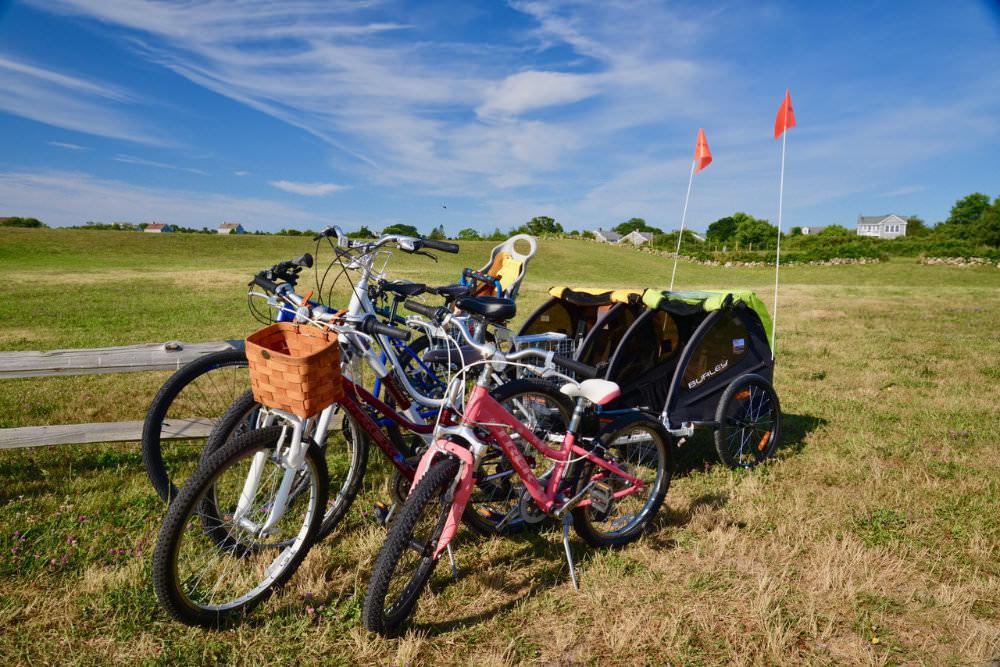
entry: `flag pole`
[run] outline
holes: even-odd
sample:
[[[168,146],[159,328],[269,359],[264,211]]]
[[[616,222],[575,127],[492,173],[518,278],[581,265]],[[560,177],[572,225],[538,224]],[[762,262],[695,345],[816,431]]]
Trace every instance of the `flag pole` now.
[[[788,109],[787,105],[783,105],[784,116],[783,125],[785,129],[782,134],[781,168],[780,168],[779,191],[778,226],[777,235],[776,266],[775,278],[774,301],[772,317],[772,329],[771,340],[772,362],[775,358],[776,348],[776,327],[778,311],[778,294],[780,267],[780,244],[782,233],[781,229],[782,223],[783,193],[783,189],[785,166],[786,143],[788,132],[787,121],[788,123]]]
[[[679,253],[680,248],[686,221],[686,216],[693,180],[693,176],[695,169],[696,159],[692,159],[689,181],[682,214],[682,222],[674,255],[674,260],[670,284],[668,292],[673,290]]]

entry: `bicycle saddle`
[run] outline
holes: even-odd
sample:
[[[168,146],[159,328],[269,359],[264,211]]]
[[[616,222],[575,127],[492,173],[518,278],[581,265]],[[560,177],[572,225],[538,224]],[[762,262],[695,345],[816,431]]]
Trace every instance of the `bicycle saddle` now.
[[[560,387],[560,392],[572,398],[582,397],[597,405],[605,405],[619,396],[621,392],[618,384],[607,380],[599,379],[588,379],[578,384],[572,383],[566,383]]]
[[[426,284],[397,281],[385,283],[383,286],[384,291],[393,293],[403,297],[409,297],[418,295],[427,290]]]
[[[471,286],[460,284],[451,284],[437,287],[428,287],[427,291],[444,297],[449,300],[469,295],[471,291]]]
[[[462,346],[457,349],[452,346],[450,350],[442,348],[436,348],[428,350],[422,355],[422,361],[427,364],[446,364],[449,362],[463,366],[471,364],[482,360],[482,355],[476,350],[468,346]]]
[[[460,309],[473,314],[478,315],[492,322],[501,322],[513,318],[516,314],[516,305],[512,300],[508,299],[489,296],[481,296],[479,297],[462,297],[456,300],[455,305]]]

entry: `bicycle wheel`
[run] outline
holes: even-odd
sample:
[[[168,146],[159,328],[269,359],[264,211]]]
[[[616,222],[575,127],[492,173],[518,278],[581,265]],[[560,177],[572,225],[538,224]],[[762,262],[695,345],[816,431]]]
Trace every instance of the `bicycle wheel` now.
[[[476,483],[463,517],[468,526],[482,535],[500,534],[505,535],[522,531],[529,526],[519,512],[519,502],[525,489],[510,463],[498,446],[494,445],[483,455],[476,473]],[[527,378],[509,382],[492,390],[491,395],[509,412],[529,428],[540,439],[555,450],[559,449],[573,412],[573,402],[552,383],[539,379]],[[542,477],[553,464],[529,444],[525,443],[517,433],[511,432],[512,437],[537,475]]]
[[[717,453],[722,462],[732,468],[752,468],[763,462],[773,454],[781,435],[781,416],[778,398],[771,384],[763,377],[752,373],[735,379],[725,390],[718,405],[716,415],[717,426],[714,436]]]
[[[220,627],[241,617],[263,602],[294,573],[314,541],[328,490],[326,464],[317,447],[310,446],[292,484],[305,487],[307,491],[290,495],[282,518],[266,533],[261,529],[273,509],[279,485],[286,471],[274,450],[282,429],[276,427],[252,431],[228,443],[194,473],[170,506],[159,534],[152,562],[153,585],[160,604],[176,619],[193,626]],[[254,466],[263,467],[255,493],[247,486],[248,476]]]
[[[426,396],[439,397],[443,394],[448,370],[439,364],[423,364],[422,357],[430,346],[430,341],[426,335],[422,335],[407,344],[400,343],[400,347],[396,351],[400,366],[400,371],[405,374],[415,388]]]
[[[420,595],[438,563],[433,554],[444,527],[451,504],[449,491],[460,467],[456,460],[448,458],[439,461],[430,468],[410,495],[392,526],[378,555],[365,596],[362,614],[363,625],[369,630],[387,636],[395,635],[415,608]]]
[[[589,471],[581,480],[580,485],[594,483],[597,488],[590,491],[591,504],[573,509],[573,526],[578,535],[592,546],[620,546],[635,540],[649,524],[661,506],[669,486],[670,476],[669,447],[660,422],[640,413],[635,413],[621,418],[606,427],[598,436],[598,454],[603,449],[603,458],[614,463],[624,472],[643,481],[644,488],[632,494],[615,499],[612,494],[632,486],[631,482],[594,464],[588,464]],[[611,497],[606,506],[597,507],[599,496]]]
[[[185,429],[190,433],[204,433],[204,429],[213,425],[249,385],[248,366],[244,351],[240,349],[227,349],[201,357],[187,364],[172,375],[159,390],[148,411],[144,422],[141,444],[143,460],[147,475],[160,498],[167,502],[177,495],[179,485],[194,469],[205,442],[205,435],[182,436]]]
[[[370,442],[369,437],[353,418],[341,408],[332,415],[325,442],[320,447],[327,466],[329,481],[329,495],[316,539],[321,540],[328,536],[347,512],[359,491],[367,467]],[[206,460],[228,443],[246,433],[257,429],[261,405],[254,400],[252,393],[248,390],[236,400],[226,413],[222,416],[206,441],[201,460]]]

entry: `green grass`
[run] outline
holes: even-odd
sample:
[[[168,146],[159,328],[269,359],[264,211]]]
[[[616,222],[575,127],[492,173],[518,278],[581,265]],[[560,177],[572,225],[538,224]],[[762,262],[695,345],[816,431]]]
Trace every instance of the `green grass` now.
[[[1000,413],[995,400],[1000,393],[1000,269],[921,266],[913,259],[895,259],[873,266],[790,267],[783,271],[776,384],[785,414],[785,438],[774,462],[752,473],[728,471],[715,462],[709,434],[700,434],[678,452],[676,475],[653,532],[621,551],[590,550],[575,540],[582,590],[571,589],[556,532],[514,539],[477,540],[463,530],[456,553],[462,577],[422,598],[419,626],[399,641],[378,640],[358,627],[359,604],[382,533],[361,513],[385,495],[386,463],[374,452],[364,489],[343,527],[314,551],[286,589],[239,628],[210,634],[170,622],[156,605],[149,581],[149,559],[163,509],[146,481],[136,444],[73,446],[0,452],[0,657],[7,663],[50,662],[90,663],[319,661],[347,664],[574,662],[603,663],[980,663],[1000,656]],[[245,282],[258,269],[313,248],[301,238],[223,237],[0,229],[0,270],[7,292],[0,302],[0,350],[22,350],[241,337],[258,326],[246,313]],[[164,373],[0,381],[0,427],[141,418]],[[670,260],[625,248],[568,240],[543,242],[522,289],[521,318],[556,284],[627,287],[665,286]],[[492,244],[479,241],[438,262],[395,254],[392,275],[435,283],[452,282],[463,266],[482,266]],[[769,304],[774,275],[770,269],[723,269],[683,263],[678,269],[679,288],[751,287]]]

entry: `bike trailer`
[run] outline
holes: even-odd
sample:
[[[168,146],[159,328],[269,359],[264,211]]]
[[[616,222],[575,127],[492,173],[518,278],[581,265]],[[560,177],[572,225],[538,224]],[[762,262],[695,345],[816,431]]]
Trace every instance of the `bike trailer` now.
[[[754,293],[747,290],[680,292],[646,289],[641,300],[645,308],[621,337],[608,361],[604,377],[621,385],[622,395],[611,408],[637,408],[666,416],[672,424],[710,422],[714,420],[719,399],[731,380],[747,374],[756,374],[770,383],[773,377],[773,362],[767,336],[770,325],[770,318],[764,305]]]

